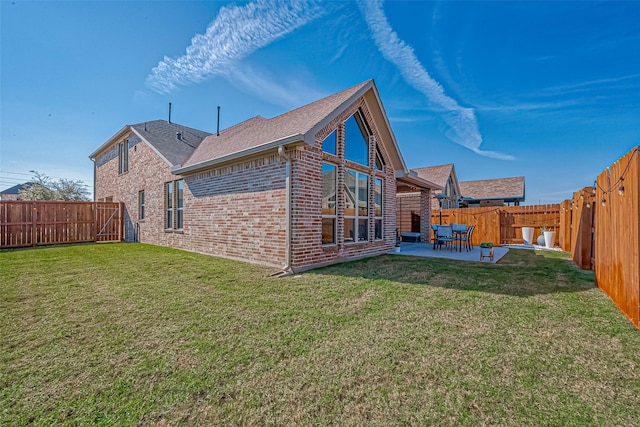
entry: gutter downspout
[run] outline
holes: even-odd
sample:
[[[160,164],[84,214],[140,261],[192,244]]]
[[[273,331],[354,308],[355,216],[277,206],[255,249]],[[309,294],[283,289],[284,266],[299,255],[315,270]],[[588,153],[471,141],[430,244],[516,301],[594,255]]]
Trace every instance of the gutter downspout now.
[[[286,219],[285,226],[285,264],[280,272],[273,274],[273,276],[278,276],[280,277],[293,274],[291,266],[291,184],[290,180],[291,170],[291,159],[283,145],[278,145],[278,155],[286,161],[285,174],[286,198],[286,210],[285,215]]]

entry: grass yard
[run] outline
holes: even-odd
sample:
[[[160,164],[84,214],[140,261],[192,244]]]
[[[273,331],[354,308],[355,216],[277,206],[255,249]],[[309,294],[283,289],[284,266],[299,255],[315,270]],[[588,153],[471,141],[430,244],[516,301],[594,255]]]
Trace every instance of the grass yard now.
[[[273,269],[142,244],[101,244],[0,252],[0,426],[49,425],[332,425],[349,426],[372,425],[593,425],[628,426],[640,424],[640,334],[594,284],[594,274],[576,269],[570,261],[523,250],[511,250],[498,265],[389,255],[325,268],[294,277],[279,279],[266,277]]]

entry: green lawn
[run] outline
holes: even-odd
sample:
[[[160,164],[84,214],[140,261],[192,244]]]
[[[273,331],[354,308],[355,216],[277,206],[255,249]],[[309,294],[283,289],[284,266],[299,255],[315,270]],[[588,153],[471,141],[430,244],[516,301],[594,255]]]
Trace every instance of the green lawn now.
[[[576,269],[569,260],[513,249],[496,265],[388,255],[321,269],[295,277],[271,278],[274,269],[141,244],[101,244],[0,252],[0,426],[45,425],[347,425],[594,425],[637,426],[640,419],[640,334],[594,284],[594,274]]]

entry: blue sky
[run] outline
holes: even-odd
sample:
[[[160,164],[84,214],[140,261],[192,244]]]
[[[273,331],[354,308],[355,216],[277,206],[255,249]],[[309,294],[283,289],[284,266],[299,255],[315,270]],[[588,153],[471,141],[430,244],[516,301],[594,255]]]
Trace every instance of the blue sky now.
[[[462,2],[374,1],[370,2],[262,1],[243,2],[139,1],[34,2],[0,1],[0,190],[29,179],[31,169],[56,178],[81,179],[91,186],[94,166],[87,156],[125,125],[168,117],[168,103],[172,102],[172,122],[215,133],[217,105],[221,107],[221,129],[257,115],[271,117],[374,77],[406,164],[411,168],[454,162],[460,181],[525,175],[527,204],[559,202],[593,181],[600,172],[640,142],[640,2]]]

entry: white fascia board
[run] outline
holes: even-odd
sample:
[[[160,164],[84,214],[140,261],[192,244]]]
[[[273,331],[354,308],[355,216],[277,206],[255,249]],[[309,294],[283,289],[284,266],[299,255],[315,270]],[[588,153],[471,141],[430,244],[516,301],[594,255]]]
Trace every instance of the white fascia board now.
[[[282,145],[289,145],[298,142],[306,142],[303,134],[297,134],[276,140],[254,147],[250,149],[237,152],[221,157],[185,167],[177,167],[172,169],[171,172],[175,175],[181,175],[207,168],[220,164],[235,160],[275,148]]]

